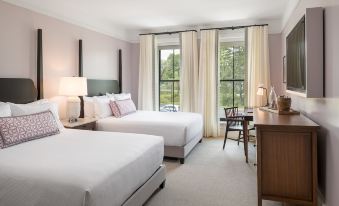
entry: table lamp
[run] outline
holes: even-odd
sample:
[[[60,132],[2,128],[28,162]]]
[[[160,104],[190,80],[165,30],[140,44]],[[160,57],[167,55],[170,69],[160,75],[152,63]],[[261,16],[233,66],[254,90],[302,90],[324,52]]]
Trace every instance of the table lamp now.
[[[264,91],[265,89],[266,101],[267,99],[266,104],[265,106],[269,106],[268,100],[267,89],[268,88],[265,88],[263,84],[259,84],[258,86],[257,95],[262,96],[264,95]]]
[[[77,96],[82,96],[87,95],[87,79],[84,77],[62,77],[60,83],[59,90],[59,94],[63,96],[67,96],[67,111],[66,115],[67,117],[69,122],[76,122],[80,115],[80,98]]]

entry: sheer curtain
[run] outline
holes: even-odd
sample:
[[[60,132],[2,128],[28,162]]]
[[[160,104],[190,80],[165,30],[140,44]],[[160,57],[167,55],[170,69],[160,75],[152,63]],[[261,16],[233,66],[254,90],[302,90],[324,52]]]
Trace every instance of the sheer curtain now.
[[[152,35],[141,35],[140,38],[140,47],[139,70],[139,78],[138,99],[138,109],[141,110],[154,110],[154,36]]]
[[[198,57],[197,36],[197,32],[193,31],[186,32],[181,32],[181,62],[180,85],[180,110],[184,112],[197,112],[198,108],[197,101],[198,103],[198,87],[199,77],[198,70],[199,72],[198,63]]]
[[[270,84],[270,73],[269,56],[268,33],[268,26],[254,26],[249,28],[248,29],[247,33],[248,55],[248,62],[247,60],[248,68],[248,106],[254,107],[258,106],[262,106],[261,96],[257,96],[257,90],[259,84],[263,84],[265,88],[269,90]]]
[[[204,137],[214,137],[218,136],[217,104],[217,98],[218,72],[217,65],[218,67],[217,59],[218,47],[217,34],[218,34],[216,30],[202,30],[201,33],[200,54],[199,67],[199,110],[203,116],[204,126]]]

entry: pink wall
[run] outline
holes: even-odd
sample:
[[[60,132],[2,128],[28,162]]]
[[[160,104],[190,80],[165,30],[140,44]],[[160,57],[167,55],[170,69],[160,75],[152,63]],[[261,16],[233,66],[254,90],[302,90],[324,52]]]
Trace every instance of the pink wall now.
[[[282,78],[283,71],[282,66],[283,68],[282,57],[281,36],[281,34],[269,34],[269,49],[270,69],[270,73],[271,85],[274,86],[277,95],[282,95],[284,91],[282,83],[283,79]]]
[[[43,28],[43,47],[44,69],[44,96],[48,98],[58,95],[58,90],[60,78],[64,76],[72,76],[77,75],[78,69],[78,40],[83,39],[84,75],[89,78],[106,79],[117,79],[118,71],[118,49],[122,49],[123,63],[123,91],[132,93],[133,100],[137,98],[132,78],[138,69],[133,53],[135,53],[135,46],[131,43],[124,41],[62,21],[19,7],[0,1],[0,26],[1,30],[0,35],[0,77],[27,77],[35,79],[36,71],[36,29]]]
[[[290,17],[282,33],[282,39],[281,43],[282,51],[281,58],[286,53],[285,44],[285,38],[294,26],[305,13],[306,8],[317,7],[324,7],[325,11],[324,20],[325,18],[325,92],[326,98],[305,98],[292,95],[292,107],[300,111],[311,119],[318,123],[321,127],[318,137],[318,169],[320,196],[326,206],[337,206],[339,201],[338,190],[339,192],[339,148],[339,92],[339,83],[338,79],[339,75],[339,43],[338,39],[339,35],[339,26],[338,22],[339,16],[339,1],[321,0],[301,0],[295,10]],[[282,83],[280,87],[285,87]]]

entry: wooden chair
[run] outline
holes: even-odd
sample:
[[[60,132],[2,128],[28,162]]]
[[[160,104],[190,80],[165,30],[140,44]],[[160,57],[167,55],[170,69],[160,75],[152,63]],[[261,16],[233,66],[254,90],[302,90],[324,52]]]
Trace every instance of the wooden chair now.
[[[228,108],[224,108],[226,119],[226,124],[225,137],[223,147],[224,150],[227,138],[227,136],[229,131],[238,131],[238,145],[239,145],[241,134],[243,131],[243,126],[242,126],[244,121],[242,116],[240,116],[238,111],[238,107],[232,107]]]
[[[231,107],[229,108],[224,108],[226,119],[226,126],[224,142],[223,146],[223,150],[224,150],[229,130],[230,131],[238,131],[238,137],[237,141],[239,146],[240,141],[243,131],[243,127],[244,121],[243,117],[238,111],[238,107]],[[248,127],[248,131],[246,132],[249,132],[249,130],[253,130],[255,128],[253,127]]]

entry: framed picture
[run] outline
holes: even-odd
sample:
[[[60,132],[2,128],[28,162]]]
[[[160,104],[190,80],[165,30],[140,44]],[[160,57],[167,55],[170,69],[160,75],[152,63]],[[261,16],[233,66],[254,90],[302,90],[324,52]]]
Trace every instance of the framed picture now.
[[[286,60],[286,56],[284,56],[283,59],[283,83],[287,83],[287,69]]]

